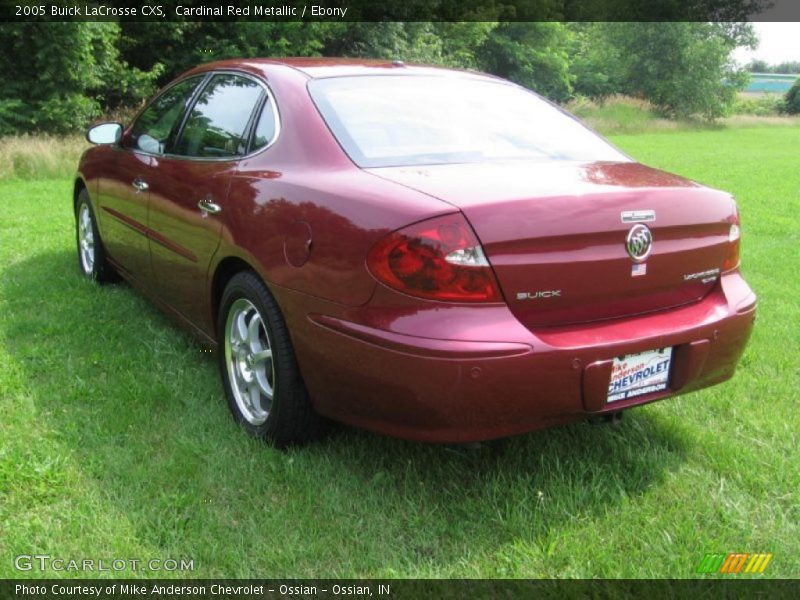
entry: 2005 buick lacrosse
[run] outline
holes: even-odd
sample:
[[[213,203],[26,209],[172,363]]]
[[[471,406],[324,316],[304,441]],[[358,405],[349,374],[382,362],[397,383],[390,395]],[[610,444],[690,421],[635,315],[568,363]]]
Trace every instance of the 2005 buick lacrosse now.
[[[326,418],[405,438],[442,442],[466,442],[506,436],[592,416],[613,415],[631,407],[716,384],[732,377],[755,320],[756,298],[739,272],[740,220],[730,194],[637,163],[557,107],[518,85],[482,74],[387,62],[320,59],[218,61],[189,71],[162,90],[127,127],[107,122],[87,132],[94,145],[81,159],[74,187],[79,267],[87,278],[103,283],[119,274],[217,350],[222,381],[232,414],[250,433],[282,446],[314,439]]]

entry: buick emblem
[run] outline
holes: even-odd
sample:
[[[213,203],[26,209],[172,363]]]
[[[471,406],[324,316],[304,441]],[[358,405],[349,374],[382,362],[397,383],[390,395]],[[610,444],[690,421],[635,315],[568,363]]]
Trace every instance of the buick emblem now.
[[[633,226],[629,231],[626,242],[626,249],[630,257],[636,262],[642,262],[646,260],[652,249],[653,239],[651,231],[647,226],[640,223]]]

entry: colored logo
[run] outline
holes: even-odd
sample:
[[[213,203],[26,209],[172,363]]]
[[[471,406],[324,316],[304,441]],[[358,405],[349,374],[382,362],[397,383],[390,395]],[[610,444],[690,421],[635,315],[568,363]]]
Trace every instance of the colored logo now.
[[[640,223],[633,226],[629,232],[626,241],[626,249],[630,257],[636,262],[643,262],[649,255],[652,249],[653,239],[650,229],[645,225]]]
[[[742,573],[759,574],[763,573],[774,555],[771,553],[737,553],[719,554],[711,553],[705,555],[697,567],[697,573],[711,574],[715,573],[724,574],[738,574]]]

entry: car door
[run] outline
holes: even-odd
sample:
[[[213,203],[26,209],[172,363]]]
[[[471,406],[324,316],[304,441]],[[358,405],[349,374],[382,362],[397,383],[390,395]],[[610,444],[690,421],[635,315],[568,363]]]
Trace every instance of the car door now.
[[[118,145],[113,147],[114,158],[107,162],[105,170],[98,183],[98,216],[107,252],[114,262],[130,276],[147,286],[151,273],[148,220],[149,198],[149,186],[155,175],[155,160],[163,151],[169,137],[176,129],[193,93],[204,77],[193,77],[179,82],[163,92],[143,111]]]
[[[191,321],[205,329],[211,327],[206,284],[208,266],[220,242],[221,226],[219,214],[226,209],[230,181],[242,156],[246,153],[253,114],[265,94],[263,85],[251,77],[232,73],[217,73],[211,76],[197,95],[174,142],[165,154],[154,159],[157,176],[150,186],[149,226],[151,230],[150,253],[157,295]]]

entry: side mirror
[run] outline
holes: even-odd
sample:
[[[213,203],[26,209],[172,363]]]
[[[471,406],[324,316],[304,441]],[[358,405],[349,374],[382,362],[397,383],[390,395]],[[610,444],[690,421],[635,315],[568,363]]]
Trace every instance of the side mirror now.
[[[97,144],[117,144],[121,139],[123,131],[123,126],[119,123],[113,122],[111,123],[103,123],[93,126],[87,131],[86,138],[90,143]]]
[[[162,145],[157,139],[147,134],[141,134],[137,140],[137,147],[141,150],[153,154],[161,154],[163,150]]]

